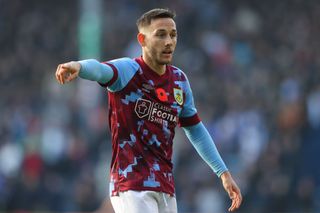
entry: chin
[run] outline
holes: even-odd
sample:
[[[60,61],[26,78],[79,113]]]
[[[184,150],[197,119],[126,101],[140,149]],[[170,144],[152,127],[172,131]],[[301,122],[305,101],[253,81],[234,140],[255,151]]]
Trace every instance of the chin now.
[[[162,60],[161,59],[160,64],[166,65],[171,63],[172,61],[172,59],[168,59],[166,60]]]

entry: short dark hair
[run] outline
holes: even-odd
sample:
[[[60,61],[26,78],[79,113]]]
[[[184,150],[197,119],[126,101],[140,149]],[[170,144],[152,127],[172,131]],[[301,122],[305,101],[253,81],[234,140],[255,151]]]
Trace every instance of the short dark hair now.
[[[143,27],[150,25],[152,20],[160,18],[169,18],[174,19],[176,15],[175,12],[168,9],[158,8],[145,12],[137,21],[136,24],[139,30],[142,26]]]

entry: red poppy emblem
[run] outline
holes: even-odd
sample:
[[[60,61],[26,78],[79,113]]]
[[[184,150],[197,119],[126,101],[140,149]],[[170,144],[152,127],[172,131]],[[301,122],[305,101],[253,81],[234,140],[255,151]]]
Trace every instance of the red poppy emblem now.
[[[157,96],[159,100],[163,102],[168,101],[168,97],[164,89],[162,88],[157,88],[156,91]]]

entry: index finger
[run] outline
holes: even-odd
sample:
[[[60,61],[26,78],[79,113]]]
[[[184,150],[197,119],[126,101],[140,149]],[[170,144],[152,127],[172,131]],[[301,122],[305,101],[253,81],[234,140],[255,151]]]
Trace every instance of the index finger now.
[[[234,203],[236,202],[235,199],[232,199],[232,203],[228,210],[228,211],[232,212],[230,211],[234,211],[235,207],[236,204]]]
[[[237,203],[236,208],[239,208],[242,202],[242,197],[241,192],[237,197]]]
[[[242,201],[242,195],[240,189],[237,187],[235,187],[236,198],[237,202],[237,207],[239,207],[241,205]]]
[[[232,199],[232,203],[229,209],[227,210],[232,211],[233,211],[239,208],[242,202],[242,198],[241,193],[237,193],[235,197]]]
[[[60,83],[61,83],[59,77],[59,72],[61,65],[62,64],[59,64],[56,70],[55,74],[56,80]]]
[[[57,75],[60,83],[63,84],[65,83],[65,74],[68,72],[69,68],[64,66],[63,65],[62,63],[59,67],[59,70],[57,71]]]

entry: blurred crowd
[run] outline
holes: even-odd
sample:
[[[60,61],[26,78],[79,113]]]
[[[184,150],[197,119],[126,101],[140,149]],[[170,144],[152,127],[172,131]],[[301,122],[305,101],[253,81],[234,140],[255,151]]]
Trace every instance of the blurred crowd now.
[[[141,52],[136,40],[135,20],[145,11],[155,7],[169,7],[177,12],[178,44],[173,63],[184,70],[190,81],[198,111],[214,140],[222,156],[243,192],[244,202],[239,212],[320,212],[320,171],[319,167],[320,131],[320,29],[319,21],[320,7],[316,0],[275,0],[261,1],[247,0],[237,1],[207,0],[145,1],[118,0],[114,1],[102,1],[102,22],[101,61],[127,56],[136,58]],[[0,0],[0,208],[0,212],[50,211],[55,212],[79,211],[88,212],[97,211],[112,212],[108,198],[108,173],[111,154],[110,134],[108,128],[106,91],[94,82],[85,83],[81,80],[62,86],[55,82],[55,69],[58,64],[72,60],[79,60],[78,30],[80,13],[79,7],[80,1]],[[174,148],[175,178],[179,212],[188,213],[225,212],[230,202],[221,185],[219,180],[197,154],[181,131],[177,129]]]

